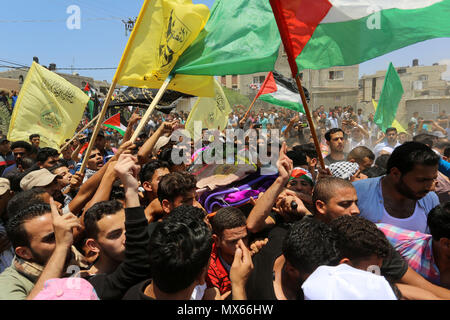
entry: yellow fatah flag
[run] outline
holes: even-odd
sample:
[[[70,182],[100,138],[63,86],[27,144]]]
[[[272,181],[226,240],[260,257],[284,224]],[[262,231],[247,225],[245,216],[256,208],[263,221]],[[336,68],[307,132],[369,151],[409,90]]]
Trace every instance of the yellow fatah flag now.
[[[403,132],[407,132],[401,124],[395,119],[394,120],[391,126],[395,128],[396,128],[398,133]],[[374,110],[376,111],[378,104],[374,99],[372,99],[373,107],[374,105]]]
[[[55,73],[33,62],[18,96],[17,102],[13,112],[7,137],[11,141],[28,141],[30,135],[36,133],[40,135],[40,146],[45,147],[51,147],[58,150],[66,139],[72,138],[78,125],[82,118],[83,113],[90,98],[83,91]]]
[[[216,129],[222,130],[226,128],[228,121],[228,117],[232,110],[221,86],[216,79],[214,80],[215,88],[215,98],[203,97],[199,97],[192,109],[189,115],[185,125],[186,130],[191,134],[191,138],[194,138],[194,127],[195,121],[201,121],[201,128]]]
[[[146,0],[144,3],[129,40],[116,75],[118,84],[126,86],[145,88],[160,88],[164,80],[168,77],[180,56],[196,38],[207,22],[209,15],[209,10],[207,6],[202,4],[193,5],[191,0]],[[167,89],[181,92],[197,96],[214,96],[213,76],[194,76],[177,74],[171,81]]]

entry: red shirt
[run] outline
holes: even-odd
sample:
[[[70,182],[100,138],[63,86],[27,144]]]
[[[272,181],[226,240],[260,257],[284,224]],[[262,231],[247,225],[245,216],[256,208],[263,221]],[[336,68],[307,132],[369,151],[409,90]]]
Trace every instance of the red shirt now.
[[[221,295],[231,290],[231,282],[227,271],[220,260],[217,248],[214,242],[212,249],[210,263],[207,276],[206,281],[208,287],[214,287],[218,288]]]

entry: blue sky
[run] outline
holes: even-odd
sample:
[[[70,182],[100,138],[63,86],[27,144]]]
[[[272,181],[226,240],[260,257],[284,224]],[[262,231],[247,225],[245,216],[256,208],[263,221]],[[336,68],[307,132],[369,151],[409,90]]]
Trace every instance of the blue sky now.
[[[137,16],[144,0],[16,0],[14,1],[2,1],[2,9],[0,13],[0,28],[3,42],[0,51],[0,59],[27,65],[31,64],[33,56],[38,56],[41,64],[47,65],[51,63],[56,63],[57,67],[101,67],[105,68],[116,67],[120,59],[127,40],[123,23],[119,20]],[[450,38],[431,40],[410,46],[364,63],[360,65],[360,74],[371,74],[379,70],[385,70],[391,60],[395,66],[406,66],[411,65],[413,59],[418,57],[420,65],[431,65],[432,63],[445,61],[450,65]],[[69,14],[65,12],[70,5],[78,5],[81,10],[81,30],[69,30],[66,25]],[[82,75],[93,77],[97,80],[104,80],[111,81],[115,70],[84,70],[78,72]],[[211,7],[215,0],[194,0],[193,3],[203,3]],[[32,20],[35,22],[24,22],[24,20]],[[70,73],[70,69],[62,72]],[[53,22],[43,22],[49,19]],[[0,65],[6,64],[0,60]],[[0,67],[0,71],[7,70]],[[447,73],[450,81],[450,72]]]

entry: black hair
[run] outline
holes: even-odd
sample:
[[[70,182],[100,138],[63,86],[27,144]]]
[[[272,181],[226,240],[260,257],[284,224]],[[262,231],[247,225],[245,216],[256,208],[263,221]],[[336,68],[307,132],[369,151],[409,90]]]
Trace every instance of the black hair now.
[[[40,148],[39,152],[38,150],[37,156],[36,158],[37,162],[44,163],[48,158],[53,157],[59,157],[59,153],[56,149],[48,147],[44,147],[46,148]]]
[[[49,168],[48,169],[50,172],[54,174],[55,170],[56,170],[62,167],[67,167],[67,165],[62,162],[60,158],[56,164]]]
[[[353,159],[357,161],[361,161],[366,157],[372,160],[375,160],[375,154],[368,148],[364,146],[358,146],[351,150],[347,157],[347,160],[349,160]]]
[[[394,127],[390,127],[388,128],[387,128],[385,132],[386,134],[391,131],[393,131],[397,132],[397,129]]]
[[[195,176],[190,174],[186,172],[172,172],[162,177],[158,185],[158,189],[157,193],[160,204],[165,199],[171,202],[179,195],[183,195],[192,190],[195,190],[196,186],[196,180]]]
[[[338,132],[342,132],[345,137],[345,132],[340,128],[333,128],[329,130],[325,133],[325,138],[327,141],[331,141],[331,135],[336,133]]]
[[[123,186],[121,186],[121,182],[120,180],[116,180],[113,184],[112,187],[109,200],[124,200],[124,202],[126,198],[125,195],[125,191]]]
[[[286,153],[286,154],[293,162],[293,167],[297,167],[301,166],[308,165],[306,154],[298,149],[294,150],[291,150]]]
[[[17,148],[21,148],[25,149],[26,153],[29,153],[31,150],[31,144],[25,141],[16,141],[12,143],[10,149],[13,150]]]
[[[310,274],[314,272],[316,268],[323,265],[332,266],[336,266],[341,259],[341,255],[337,246],[337,238],[330,227],[326,224],[316,219],[309,217],[305,217],[291,225],[283,241],[282,248],[282,252],[288,262],[299,271],[305,274]]]
[[[123,209],[122,203],[116,200],[111,200],[109,201],[103,201],[95,204],[87,210],[84,216],[84,220],[85,232],[86,238],[90,238],[97,239],[98,234],[99,230],[98,227],[97,222],[107,215],[112,215]]]
[[[212,249],[212,239],[211,232],[204,222],[192,219],[188,222],[182,222],[176,219],[169,219],[169,218],[157,224],[150,239],[150,265],[153,283],[162,291],[169,294],[178,292],[190,286],[207,266]]]
[[[38,137],[40,138],[40,135],[38,134],[31,134],[29,137],[30,142],[33,138]]]
[[[413,169],[415,165],[436,166],[439,164],[440,158],[432,149],[424,144],[416,142],[407,142],[402,145],[394,149],[388,160],[386,171],[389,174],[392,168],[396,167],[403,175],[409,172]]]
[[[367,168],[361,172],[369,178],[372,178],[382,176],[386,174],[386,170],[384,168],[376,166],[372,166],[374,167]]]
[[[169,169],[169,163],[160,160],[154,159],[156,160],[152,160],[144,165],[140,171],[139,176],[141,184],[145,182],[146,181],[151,181],[154,174],[157,169],[161,168],[165,168]]]
[[[443,155],[444,156],[448,158],[450,158],[450,147],[446,147],[448,148],[445,148]]]
[[[27,221],[45,214],[51,212],[51,206],[45,203],[35,203],[30,206],[29,205],[25,208],[20,211],[9,219],[6,225],[6,229],[8,238],[11,242],[14,249],[20,246],[30,246],[29,237],[23,225]]]
[[[189,205],[182,205],[173,209],[167,217],[166,219],[171,219],[186,223],[187,223],[192,220],[201,221],[204,219],[206,214],[204,210],[200,209],[200,208]]]
[[[42,198],[43,194],[47,192],[44,188],[40,187],[36,187],[29,190],[16,193],[9,201],[7,207],[7,215],[9,219],[25,208],[29,207],[31,202],[39,202],[44,203]]]
[[[314,143],[308,143],[304,144],[296,146],[293,147],[293,150],[297,150],[297,149],[304,152],[306,155],[312,159],[318,157],[317,151],[315,147]]]
[[[384,154],[379,156],[378,156],[376,160],[375,161],[375,166],[382,168],[386,170],[387,166],[387,163],[390,157],[390,154]]]
[[[348,258],[353,263],[358,263],[362,260],[369,258],[373,255],[383,259],[388,258],[390,254],[390,244],[383,232],[372,222],[361,217],[357,216],[349,216],[345,215],[337,218],[331,221],[330,225],[338,236],[338,246],[343,258]]]
[[[225,207],[218,210],[214,216],[210,220],[214,235],[215,234],[221,236],[223,231],[227,229],[231,229],[239,227],[246,226],[246,217],[244,213],[238,208],[232,207]]]
[[[427,222],[431,234],[434,241],[438,241],[442,238],[446,238],[450,239],[450,201],[446,202],[447,203],[442,203],[431,210],[428,215]]]

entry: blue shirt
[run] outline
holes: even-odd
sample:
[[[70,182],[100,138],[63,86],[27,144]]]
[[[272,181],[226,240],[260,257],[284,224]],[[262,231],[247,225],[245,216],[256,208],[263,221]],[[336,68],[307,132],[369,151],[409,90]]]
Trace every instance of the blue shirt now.
[[[381,189],[381,177],[375,177],[377,178],[372,178],[355,181],[353,184],[357,192],[358,200],[358,207],[362,217],[375,223],[379,223],[383,217],[384,209],[384,201]],[[427,195],[418,201],[418,205],[425,210],[427,216],[430,211],[440,203],[438,197],[435,192],[429,192]]]
[[[445,175],[450,178],[450,163],[442,159],[440,159],[439,166],[439,171]]]

